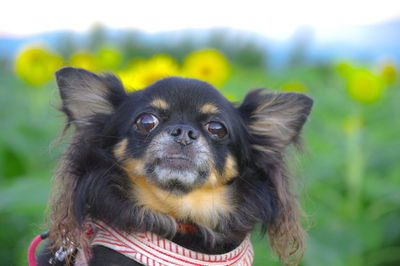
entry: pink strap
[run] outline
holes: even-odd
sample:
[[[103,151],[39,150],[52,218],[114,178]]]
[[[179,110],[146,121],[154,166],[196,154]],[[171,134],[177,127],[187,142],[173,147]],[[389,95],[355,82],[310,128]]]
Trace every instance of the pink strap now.
[[[42,239],[41,235],[39,235],[35,237],[31,243],[28,250],[28,260],[29,266],[37,266],[35,259],[35,252],[37,247],[42,240]]]

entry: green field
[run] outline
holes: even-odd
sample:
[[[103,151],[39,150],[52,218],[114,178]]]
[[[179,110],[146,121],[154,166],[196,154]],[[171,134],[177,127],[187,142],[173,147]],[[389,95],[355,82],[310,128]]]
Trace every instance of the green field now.
[[[248,89],[266,87],[275,92],[290,87],[290,82],[302,85],[301,89],[315,100],[314,108],[304,131],[305,152],[301,155],[295,154],[290,160],[294,175],[300,185],[299,195],[308,216],[308,236],[305,255],[301,265],[400,265],[400,83],[399,79],[385,86],[381,97],[372,103],[362,103],[350,97],[345,79],[338,71],[335,64],[302,64],[295,67],[273,71],[260,67],[250,67],[233,63],[230,77],[220,90],[230,98],[240,102]],[[9,64],[0,67],[0,265],[26,265],[26,253],[29,243],[36,234],[45,230],[43,226],[52,179],[52,172],[66,144],[55,142],[62,131],[64,118],[56,108],[59,104],[58,92],[54,81],[35,87],[28,85],[12,71]],[[255,250],[255,265],[279,265],[276,258],[270,253],[266,239],[260,239],[258,232],[254,232],[253,239]],[[377,68],[373,65],[365,65],[372,71]]]

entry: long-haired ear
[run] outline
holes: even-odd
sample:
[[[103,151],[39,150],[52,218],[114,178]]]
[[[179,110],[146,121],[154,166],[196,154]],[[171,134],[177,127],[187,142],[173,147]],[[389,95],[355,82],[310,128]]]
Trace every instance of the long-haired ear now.
[[[311,110],[313,104],[313,100],[304,94],[290,92],[286,93],[263,93],[261,88],[248,93],[245,98],[239,109],[247,124],[248,129],[252,136],[266,140],[269,146],[255,144],[254,148],[263,150],[267,149],[273,152],[281,152],[289,144],[297,141],[302,128]]]
[[[89,124],[91,116],[98,114],[110,114],[114,109],[124,98],[126,94],[120,80],[113,75],[109,74],[103,76],[99,76],[89,71],[80,68],[64,67],[59,70],[55,73],[56,79],[59,89],[62,102],[62,110],[67,115],[69,123],[73,123],[78,128],[83,125]]]
[[[300,217],[302,212],[295,195],[291,191],[294,181],[289,174],[283,158],[286,147],[292,143],[296,143],[299,138],[302,128],[307,119],[313,104],[313,100],[303,94],[295,93],[265,93],[261,90],[256,90],[247,94],[239,110],[249,134],[249,142],[251,146],[251,159],[259,175],[259,179],[265,180],[270,192],[270,196],[274,198],[274,201],[278,210],[278,217],[272,220],[267,217],[260,217],[262,221],[264,230],[267,231],[270,243],[273,250],[279,257],[281,261],[286,264],[297,264],[300,260],[302,256],[304,247],[303,239],[305,234],[300,221]]]

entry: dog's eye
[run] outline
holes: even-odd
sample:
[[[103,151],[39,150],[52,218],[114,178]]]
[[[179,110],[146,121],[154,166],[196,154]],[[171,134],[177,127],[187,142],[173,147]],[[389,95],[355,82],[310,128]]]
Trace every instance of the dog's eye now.
[[[219,137],[217,138],[222,138],[227,134],[227,130],[226,129],[221,123],[215,122],[211,122],[206,125],[207,130],[214,136]]]
[[[139,116],[136,121],[135,124],[138,130],[144,132],[148,132],[152,131],[159,123],[159,121],[154,115],[148,114],[143,114]]]

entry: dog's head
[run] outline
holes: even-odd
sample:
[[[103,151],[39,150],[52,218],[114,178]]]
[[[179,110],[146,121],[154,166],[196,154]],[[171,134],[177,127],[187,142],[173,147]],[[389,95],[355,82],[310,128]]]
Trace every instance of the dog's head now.
[[[298,249],[302,244],[302,230],[298,220],[299,210],[289,187],[290,183],[283,160],[286,147],[299,139],[300,132],[311,110],[312,100],[305,95],[294,93],[264,93],[261,89],[249,92],[240,106],[236,106],[223,97],[213,86],[200,80],[176,77],[169,77],[156,82],[142,90],[126,93],[120,81],[113,75],[100,76],[82,69],[68,67],[57,71],[56,76],[62,100],[62,109],[67,116],[67,125],[74,125],[75,129],[71,144],[60,165],[61,192],[53,198],[53,231],[71,232],[79,228],[86,218],[102,219],[123,230],[148,230],[171,237],[176,235],[176,224],[180,222],[189,223],[212,236],[215,242],[240,242],[256,223],[262,223],[263,227],[269,234],[273,247],[282,258],[287,257],[291,247]],[[56,242],[57,233],[53,233]]]

